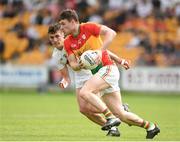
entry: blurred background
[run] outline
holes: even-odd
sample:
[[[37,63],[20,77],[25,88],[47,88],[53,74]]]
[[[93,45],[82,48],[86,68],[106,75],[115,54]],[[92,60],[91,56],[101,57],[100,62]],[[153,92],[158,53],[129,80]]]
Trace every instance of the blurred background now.
[[[82,141],[109,141],[130,140],[145,141],[145,131],[136,127],[129,127],[123,123],[119,128],[123,135],[119,138],[105,137],[106,134],[100,130],[100,127],[87,120],[79,111],[74,89],[73,74],[71,86],[64,91],[57,87],[57,83],[61,78],[61,76],[55,67],[55,63],[51,60],[51,56],[53,48],[50,44],[48,40],[47,32],[49,24],[57,21],[60,12],[64,9],[69,8],[74,9],[78,12],[81,22],[86,22],[91,21],[106,25],[115,30],[117,34],[109,49],[120,57],[130,59],[132,63],[132,67],[127,71],[119,66],[120,76],[120,84],[123,98],[123,102],[127,102],[130,106],[130,110],[135,112],[139,115],[146,119],[156,123],[160,126],[161,132],[155,139],[161,141],[180,141],[180,115],[180,61],[180,0],[0,0],[0,141],[52,141],[67,141],[71,140]]]
[[[43,89],[57,85],[55,84],[60,80],[61,76],[54,67],[54,63],[51,59],[52,48],[48,40],[47,33],[48,25],[56,21],[60,12],[64,9],[69,8],[74,9],[78,12],[81,22],[86,22],[91,21],[106,25],[113,29],[117,32],[117,36],[111,45],[109,49],[121,57],[132,60],[132,68],[128,71],[120,70],[122,74],[121,81],[121,87],[125,90],[141,90],[180,91],[180,6],[180,0],[138,0],[134,1],[130,0],[30,0],[0,0],[0,83],[0,88],[7,88],[15,87],[26,88],[32,87]]]

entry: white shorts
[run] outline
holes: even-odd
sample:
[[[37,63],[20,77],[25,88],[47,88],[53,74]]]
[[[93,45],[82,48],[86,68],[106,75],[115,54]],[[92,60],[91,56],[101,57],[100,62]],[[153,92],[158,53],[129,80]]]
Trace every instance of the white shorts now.
[[[92,74],[90,70],[86,70],[82,69],[83,70],[77,71],[75,73],[75,84],[76,88],[82,88],[86,81],[90,79],[92,76]]]
[[[120,91],[119,84],[119,78],[120,76],[119,71],[116,65],[106,65],[108,66],[104,66],[96,73],[100,75],[99,76],[107,82],[111,87],[106,89],[102,91],[104,94],[109,93]]]

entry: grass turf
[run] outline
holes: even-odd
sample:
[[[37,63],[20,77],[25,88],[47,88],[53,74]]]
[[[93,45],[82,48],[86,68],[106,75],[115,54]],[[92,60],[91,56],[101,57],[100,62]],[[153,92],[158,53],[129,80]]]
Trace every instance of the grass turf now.
[[[26,92],[18,91],[8,91],[10,92],[0,91],[0,141],[7,141],[9,140],[14,141],[59,141],[146,141],[145,137],[146,133],[144,129],[136,127],[130,127],[123,123],[119,126],[122,136],[117,138],[113,137],[105,137],[106,133],[100,130],[100,126],[94,124],[87,119],[79,113],[78,108],[76,101],[75,95],[72,93],[39,93],[31,91]],[[173,95],[167,92],[165,96],[160,93],[147,93],[127,92],[123,92],[123,101],[129,103],[131,110],[146,119],[155,122],[157,122],[161,129],[161,133],[153,140],[160,141],[180,141],[180,95]]]

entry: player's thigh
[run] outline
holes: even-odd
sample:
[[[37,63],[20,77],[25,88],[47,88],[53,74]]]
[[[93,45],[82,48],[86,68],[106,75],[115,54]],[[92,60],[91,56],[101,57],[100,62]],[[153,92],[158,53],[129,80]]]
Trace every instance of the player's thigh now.
[[[102,98],[105,103],[109,109],[110,109],[113,114],[119,114],[123,113],[122,110],[123,112],[122,102],[121,95],[119,91],[115,91],[117,92],[113,92],[108,94],[103,95]]]
[[[109,88],[110,86],[106,81],[99,76],[99,74],[96,74],[90,78],[84,85],[82,88],[82,90],[85,90],[90,91],[96,93],[102,90]]]
[[[85,113],[99,113],[99,112],[96,108],[86,101],[81,97],[79,91],[80,93],[80,88],[76,89],[76,92],[77,100],[80,112]],[[97,93],[98,96],[100,96],[100,93]]]
[[[76,96],[78,104],[80,109],[85,107],[87,103],[88,102],[83,99],[82,98],[79,94],[80,94],[80,89],[82,88],[78,88],[77,90],[76,88]]]

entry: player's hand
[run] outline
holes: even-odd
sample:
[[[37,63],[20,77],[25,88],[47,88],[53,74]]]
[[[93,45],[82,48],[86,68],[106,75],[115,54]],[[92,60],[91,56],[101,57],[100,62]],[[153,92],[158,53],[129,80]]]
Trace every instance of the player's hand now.
[[[95,62],[98,66],[102,61],[100,57],[99,55],[95,60]]]
[[[84,65],[80,59],[79,59],[78,63],[81,69],[86,69]]]
[[[68,88],[66,87],[69,85],[68,81],[67,81],[63,78],[60,82],[59,80],[58,86],[62,89]]]
[[[127,71],[130,67],[130,60],[122,59],[120,63]]]

